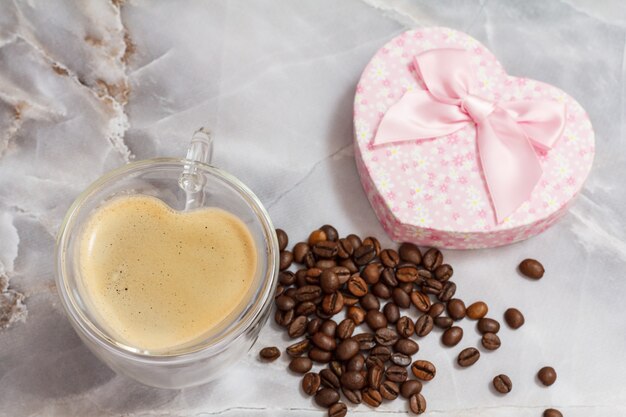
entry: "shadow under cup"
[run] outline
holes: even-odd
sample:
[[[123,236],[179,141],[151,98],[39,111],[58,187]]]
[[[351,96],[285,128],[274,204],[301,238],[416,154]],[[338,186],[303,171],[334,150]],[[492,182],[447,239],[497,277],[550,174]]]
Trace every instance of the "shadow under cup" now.
[[[115,371],[148,385],[165,388],[179,388],[202,384],[216,378],[220,373],[246,354],[256,339],[269,314],[277,281],[279,252],[277,238],[269,216],[257,197],[241,182],[229,174],[201,162],[166,158],[161,158],[132,163],[101,177],[78,197],[69,210],[59,232],[56,249],[56,280],[62,303],[73,327],[89,349]],[[125,344],[114,335],[92,306],[84,286],[78,263],[78,253],[83,227],[95,209],[112,198],[134,194],[141,194],[158,198],[175,210],[184,210],[192,200],[194,208],[217,207],[236,215],[248,228],[253,238],[257,253],[257,269],[249,293],[238,307],[217,326],[195,341],[158,351],[141,350]],[[179,181],[183,172],[188,169],[193,163],[194,173],[203,182],[192,195],[181,187]]]

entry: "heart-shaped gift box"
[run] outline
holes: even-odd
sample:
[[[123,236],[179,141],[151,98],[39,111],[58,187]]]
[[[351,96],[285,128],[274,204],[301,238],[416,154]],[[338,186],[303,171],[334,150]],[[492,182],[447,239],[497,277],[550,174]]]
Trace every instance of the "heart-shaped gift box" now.
[[[424,245],[461,249],[491,247],[508,244],[528,238],[545,230],[563,215],[583,185],[592,165],[594,152],[594,135],[588,116],[580,104],[560,89],[538,81],[508,75],[494,55],[479,42],[466,34],[452,29],[436,27],[408,31],[394,38],[378,51],[366,67],[357,86],[354,108],[355,152],[357,167],[367,196],[384,228],[392,239]]]

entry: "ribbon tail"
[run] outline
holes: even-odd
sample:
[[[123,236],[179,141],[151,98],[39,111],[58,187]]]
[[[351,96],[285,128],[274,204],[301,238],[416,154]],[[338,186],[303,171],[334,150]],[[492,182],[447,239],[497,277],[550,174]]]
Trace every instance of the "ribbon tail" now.
[[[462,128],[470,121],[469,117],[460,110],[459,106],[437,101],[428,91],[422,90],[406,92],[399,101],[392,105],[382,118],[373,141],[374,146],[394,142],[433,138],[448,135]]]
[[[519,208],[523,203],[529,199],[533,190],[541,178],[542,168],[532,144],[525,133],[504,109],[497,108],[492,114],[477,123],[477,144],[486,184],[494,208],[497,223],[500,223]]]

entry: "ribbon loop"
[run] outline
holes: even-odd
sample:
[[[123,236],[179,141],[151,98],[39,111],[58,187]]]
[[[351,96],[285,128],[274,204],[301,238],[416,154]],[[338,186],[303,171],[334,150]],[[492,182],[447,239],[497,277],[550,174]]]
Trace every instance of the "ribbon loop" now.
[[[547,150],[553,147],[562,134],[565,124],[565,106],[554,101],[542,100],[493,102],[473,94],[469,91],[476,81],[469,53],[463,49],[441,48],[422,52],[415,57],[415,69],[427,88],[423,90],[406,92],[398,102],[391,106],[382,118],[373,141],[374,145],[410,140],[420,140],[449,135],[471,123],[476,126],[477,148],[488,191],[498,224],[511,214],[529,197],[542,175],[542,169],[536,153],[536,148]]]

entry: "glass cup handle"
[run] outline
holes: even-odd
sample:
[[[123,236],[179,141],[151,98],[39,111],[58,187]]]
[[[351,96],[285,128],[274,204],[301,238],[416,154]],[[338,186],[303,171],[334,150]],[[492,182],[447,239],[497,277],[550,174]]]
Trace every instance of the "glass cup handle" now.
[[[206,178],[198,168],[197,163],[211,164],[213,152],[213,140],[210,132],[206,127],[202,127],[193,133],[190,143],[187,150],[183,171],[178,181],[179,185],[186,195],[185,210],[189,210],[203,206],[204,194],[203,189],[206,182]]]

